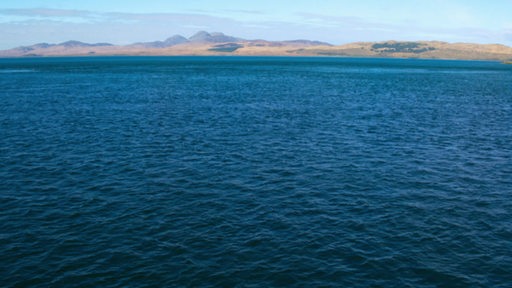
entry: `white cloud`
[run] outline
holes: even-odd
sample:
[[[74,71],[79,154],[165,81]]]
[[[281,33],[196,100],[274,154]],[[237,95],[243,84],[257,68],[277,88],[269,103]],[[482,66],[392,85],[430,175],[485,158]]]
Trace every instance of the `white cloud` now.
[[[55,9],[37,8],[32,9],[0,9],[0,14],[7,15],[13,15],[35,17],[46,17],[50,18],[61,17],[88,17],[94,13],[89,11],[77,10]]]

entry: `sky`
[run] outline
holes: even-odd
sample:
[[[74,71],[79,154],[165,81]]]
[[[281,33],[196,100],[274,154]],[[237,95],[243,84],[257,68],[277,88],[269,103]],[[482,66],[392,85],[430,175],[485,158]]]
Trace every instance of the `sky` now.
[[[222,32],[229,35],[249,39],[284,40],[303,39],[325,41],[336,45],[361,41],[407,40],[437,40],[449,42],[498,43],[512,46],[512,0],[360,0],[356,1],[334,0],[150,0],[143,1],[121,0],[85,0],[79,1],[47,0],[0,1],[0,50],[42,42],[53,43],[75,40],[91,43],[104,42],[119,44],[163,40],[173,35],[178,34],[188,37],[200,30],[211,32]]]

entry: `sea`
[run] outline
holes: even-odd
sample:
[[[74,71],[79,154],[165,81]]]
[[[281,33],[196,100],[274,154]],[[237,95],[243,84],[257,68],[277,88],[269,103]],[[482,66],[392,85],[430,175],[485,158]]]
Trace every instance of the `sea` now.
[[[512,66],[495,62],[403,59],[276,57],[115,57],[0,59],[0,287],[508,287],[512,287]]]

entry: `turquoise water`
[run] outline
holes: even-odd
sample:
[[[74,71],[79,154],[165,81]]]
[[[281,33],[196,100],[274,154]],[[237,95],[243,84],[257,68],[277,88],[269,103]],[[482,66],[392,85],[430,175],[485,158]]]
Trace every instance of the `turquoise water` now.
[[[46,58],[0,59],[0,277],[3,287],[444,287],[510,287],[512,275],[512,66],[491,62],[335,58],[221,57],[109,57],[101,58]]]

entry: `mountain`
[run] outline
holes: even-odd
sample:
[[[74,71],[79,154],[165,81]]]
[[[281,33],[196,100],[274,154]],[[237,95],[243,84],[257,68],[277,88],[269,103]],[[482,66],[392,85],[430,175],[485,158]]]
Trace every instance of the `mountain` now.
[[[100,43],[90,44],[72,40],[73,41],[62,42],[64,43],[56,44],[40,43],[29,46],[24,46],[16,48],[9,50],[0,51],[0,55],[2,55],[2,52],[9,51],[18,51],[22,53],[24,53],[32,51],[47,50],[47,49],[55,47],[74,48],[81,47],[79,48],[90,47],[96,47],[113,46],[112,44],[106,43]]]
[[[211,33],[211,34],[205,31],[199,31],[187,40],[193,43],[217,43],[234,42],[243,41],[243,39],[225,35],[225,34],[217,32],[218,33]]]
[[[306,40],[272,41],[262,40],[248,40],[227,35],[218,32],[214,33],[200,31],[188,38],[179,35],[175,35],[162,41],[146,42],[127,45],[114,45],[107,43],[90,44],[77,41],[69,41],[58,44],[41,43],[0,51],[0,57],[49,56],[98,56],[121,55],[133,56],[140,55],[159,55],[163,56],[182,55],[249,55],[296,56],[326,56],[349,57],[382,57],[405,58],[452,59],[511,61],[512,57],[512,48],[504,45],[492,44],[452,43],[434,41],[395,41],[373,42],[359,42],[336,46],[325,42]]]
[[[94,47],[109,46],[113,46],[112,44],[108,43],[101,43],[91,44],[85,43],[78,41],[72,40],[70,41],[65,42],[58,44],[57,45],[57,46],[72,47]]]
[[[152,42],[138,43],[132,45],[136,46],[138,46],[137,45],[149,48],[162,48],[169,47],[187,42],[189,40],[188,39],[180,35],[175,35],[171,37],[170,37],[163,41],[156,41]]]
[[[294,40],[282,41],[283,43],[299,45],[310,46],[333,46],[332,44],[324,42],[318,41],[314,41],[301,39],[299,40]]]
[[[168,38],[164,41],[165,45],[170,46],[171,46],[187,42],[188,40],[184,37],[180,35],[175,35],[173,36]]]
[[[180,35],[175,35],[169,38],[164,41],[159,41],[139,43],[133,44],[132,46],[140,46],[148,48],[165,48],[181,44],[188,43],[204,44],[209,43],[219,43],[234,42],[243,41],[243,39],[237,38],[220,33],[209,33],[205,31],[199,31],[188,39]]]

